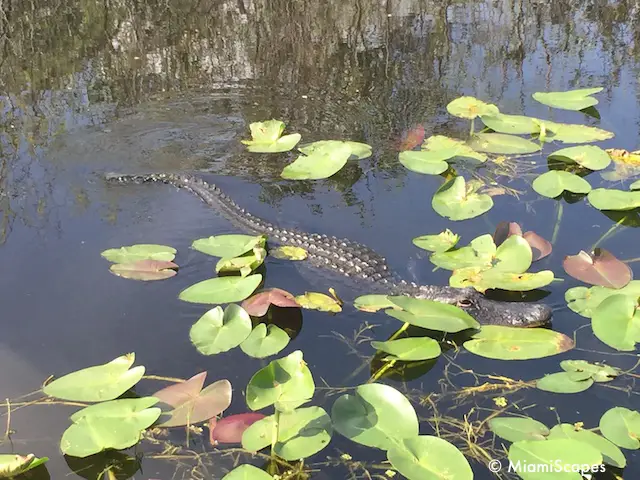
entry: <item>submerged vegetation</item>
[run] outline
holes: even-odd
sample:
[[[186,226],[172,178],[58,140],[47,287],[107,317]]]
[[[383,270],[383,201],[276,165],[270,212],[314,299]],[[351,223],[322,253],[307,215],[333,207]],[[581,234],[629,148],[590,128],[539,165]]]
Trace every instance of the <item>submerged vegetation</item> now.
[[[144,441],[152,442],[160,428],[181,427],[196,435],[198,424],[208,423],[211,445],[242,444],[233,453],[268,459],[266,471],[235,458],[235,467],[224,479],[306,478],[311,469],[305,462],[328,446],[337,434],[387,457],[374,478],[393,478],[396,472],[411,480],[435,479],[468,480],[473,478],[472,464],[491,465],[492,459],[507,457],[512,462],[584,467],[583,472],[626,467],[624,451],[640,449],[640,412],[618,407],[607,410],[593,429],[559,422],[551,428],[521,412],[507,416],[504,396],[494,399],[499,409],[478,420],[443,417],[437,412],[437,395],[394,388],[381,381],[402,366],[407,368],[432,361],[452,350],[498,360],[526,360],[552,356],[573,350],[576,340],[547,328],[526,329],[480,324],[460,307],[423,299],[386,295],[361,295],[353,305],[364,313],[380,311],[402,323],[390,339],[366,339],[378,363],[367,383],[351,387],[318,387],[300,349],[270,361],[235,392],[243,392],[248,412],[222,417],[232,402],[232,382],[220,378],[204,388],[207,372],[199,372],[187,381],[145,375],[145,366],[136,366],[133,352],[45,383],[41,391],[43,397],[25,402],[8,402],[8,430],[11,409],[38,403],[67,404],[82,407],[70,417],[71,424],[59,440],[63,454],[81,459],[112,450],[124,450]],[[248,356],[259,359],[276,356],[288,346],[292,334],[277,321],[276,309],[312,309],[339,315],[344,305],[336,291],[293,293],[277,288],[259,289],[265,278],[259,271],[269,255],[304,262],[306,251],[289,245],[270,252],[267,235],[215,235],[193,241],[192,249],[219,259],[215,268],[217,275],[180,291],[179,298],[188,303],[214,305],[191,326],[188,337],[201,355],[212,356],[238,348]],[[452,168],[461,162],[488,167],[512,162],[557,142],[583,144],[612,138],[614,134],[595,127],[551,122],[543,119],[502,113],[496,106],[468,96],[453,100],[446,108],[451,115],[471,121],[467,140],[435,135],[399,154],[399,162],[414,173],[443,176],[445,180],[432,197],[433,210],[454,222],[481,216],[493,207],[493,200],[482,181],[464,178]],[[451,271],[450,286],[472,287],[481,292],[496,289],[529,293],[557,281],[552,270],[528,272],[532,264],[550,255],[553,243],[513,223],[503,222],[494,233],[482,234],[460,248],[461,236],[452,231],[430,232],[413,239],[414,246],[430,252],[430,261],[439,268]],[[640,338],[639,285],[628,266],[604,249],[567,256],[562,264],[565,273],[591,286],[568,289],[565,298],[570,309],[591,320],[594,337],[617,351],[635,351]],[[531,188],[544,197],[557,198],[568,193],[585,196],[596,209],[626,211],[640,207],[640,192],[600,188],[592,190],[584,176],[609,167],[612,154],[596,146],[581,145],[552,151],[547,157],[554,167],[534,180]],[[527,387],[560,394],[576,394],[634,373],[606,365],[577,360],[563,360],[560,371],[533,380],[515,380],[488,374],[490,382],[460,390],[461,396],[494,391],[510,393]],[[299,146],[300,156],[282,170],[282,178],[294,180],[324,179],[333,175],[348,163],[372,156],[372,147],[355,141],[326,140]],[[176,249],[165,245],[141,244],[102,251],[114,275],[141,281],[165,280],[177,274]],[[299,133],[284,135],[284,122],[273,120],[251,124],[252,139],[243,141],[251,153],[291,152],[302,141]],[[600,87],[564,92],[535,93],[532,98],[549,107],[578,111],[595,108]],[[29,455],[0,455],[0,477],[15,477],[48,461]],[[134,390],[141,380],[171,381],[172,385],[140,397]],[[337,396],[328,410],[314,404],[321,388]],[[345,453],[339,461],[323,463],[323,469],[341,464],[369,471]],[[502,449],[482,444],[482,438],[491,433],[512,445]],[[581,479],[579,470],[565,470],[564,480]],[[549,478],[523,471],[515,472],[523,479]],[[413,327],[429,330],[433,334],[407,335]],[[119,478],[108,464],[99,475]],[[422,423],[433,427],[433,435],[422,434]],[[478,118],[486,127],[476,133]]]

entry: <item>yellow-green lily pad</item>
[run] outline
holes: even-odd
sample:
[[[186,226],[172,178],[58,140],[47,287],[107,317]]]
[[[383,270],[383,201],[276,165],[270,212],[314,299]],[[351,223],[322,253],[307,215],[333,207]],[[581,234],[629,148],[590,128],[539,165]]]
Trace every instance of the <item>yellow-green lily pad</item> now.
[[[564,334],[541,328],[533,328],[527,329],[494,325],[487,325],[482,327],[478,333],[474,334],[472,339],[465,342],[464,347],[474,354],[488,358],[506,360],[523,360],[541,358],[554,355],[568,351],[574,347],[574,341]]]
[[[285,124],[279,120],[272,119],[264,122],[255,122],[250,124],[250,128],[252,140],[242,140],[241,142],[247,146],[248,151],[258,153],[274,153],[290,151],[301,139],[301,135],[297,133],[281,136],[285,128]]]

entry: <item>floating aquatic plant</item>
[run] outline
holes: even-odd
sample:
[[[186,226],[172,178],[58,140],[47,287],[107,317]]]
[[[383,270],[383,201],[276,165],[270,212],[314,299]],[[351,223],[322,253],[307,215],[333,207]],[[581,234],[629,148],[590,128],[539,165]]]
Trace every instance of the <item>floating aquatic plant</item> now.
[[[275,119],[262,122],[255,122],[250,124],[250,128],[252,140],[242,140],[241,142],[247,146],[248,151],[259,153],[274,153],[291,151],[301,139],[301,135],[297,133],[281,136],[285,128],[284,122]]]

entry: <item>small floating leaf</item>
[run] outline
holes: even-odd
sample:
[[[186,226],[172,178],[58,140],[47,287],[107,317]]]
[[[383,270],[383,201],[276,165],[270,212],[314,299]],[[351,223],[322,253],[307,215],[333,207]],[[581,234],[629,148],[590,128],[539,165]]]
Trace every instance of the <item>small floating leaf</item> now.
[[[634,209],[640,207],[640,191],[625,191],[613,189],[598,188],[591,191],[588,196],[589,203],[595,208],[599,210],[606,210],[625,211]]]
[[[610,465],[620,468],[626,467],[626,460],[623,454],[617,446],[605,438],[591,431],[582,429],[576,430],[572,424],[561,424],[553,427],[550,432],[549,436],[549,440],[564,438],[573,439],[587,444],[599,450],[603,456],[603,462]]]
[[[524,154],[536,152],[541,149],[540,145],[517,136],[499,133],[478,133],[473,136],[468,143],[470,147],[476,151],[497,154]]]
[[[583,145],[579,146],[566,148],[553,152],[548,158],[566,162],[573,162],[591,170],[602,170],[609,166],[611,162],[611,158],[608,153],[598,146],[588,145]]]
[[[616,294],[626,295],[637,299],[640,295],[640,281],[633,280],[625,287],[618,289],[596,286],[590,288],[584,287],[575,287],[570,289],[565,292],[565,299],[568,303],[568,307],[573,311],[587,318],[591,318],[593,312],[604,299]]]
[[[250,451],[258,451],[272,443],[273,432],[277,430],[277,439],[273,448],[273,453],[286,460],[291,461],[303,459],[313,455],[325,448],[330,442],[333,431],[331,419],[324,409],[315,407],[300,408],[287,413],[279,413],[277,428],[275,424],[275,417],[272,415],[253,424],[244,433],[242,439],[243,448]]]
[[[473,472],[465,456],[453,445],[445,440],[435,436],[420,435],[415,437],[405,438],[390,447],[387,453],[388,460],[396,470],[409,480],[439,480],[443,479],[468,480],[473,480]]]
[[[116,263],[110,267],[110,271],[116,275],[124,278],[137,280],[148,281],[161,280],[176,276],[178,265],[172,262],[146,259],[130,263]]]
[[[636,180],[638,181],[633,182],[629,187],[630,190],[633,191],[640,190],[640,180]]]
[[[281,307],[285,307],[300,308],[300,306],[292,294],[284,290],[276,288],[267,289],[253,295],[242,303],[242,307],[246,310],[249,315],[257,317],[261,317],[265,315],[272,304]]]
[[[489,195],[476,193],[467,189],[467,185],[463,177],[459,176],[442,185],[434,195],[432,199],[432,208],[439,214],[454,221],[458,221],[476,217],[490,210],[493,206],[493,200]]]
[[[601,464],[603,459],[598,449],[586,443],[573,439],[561,438],[559,439],[548,439],[544,441],[534,440],[524,440],[513,443],[509,449],[508,458],[511,465],[525,465],[518,473],[523,480],[540,480],[544,479],[581,480],[583,475],[575,471],[577,466],[584,466],[589,467]],[[535,465],[535,469],[526,466]]]
[[[589,254],[583,251],[576,255],[566,256],[563,262],[563,267],[567,274],[580,281],[590,284],[619,289],[627,285],[632,279],[632,272],[629,266],[618,259],[608,251],[600,248],[596,248],[593,253]]]
[[[436,235],[426,235],[414,238],[412,241],[414,245],[425,250],[435,252],[444,252],[451,249],[458,243],[460,236],[451,232],[448,228],[446,230]]]
[[[636,450],[640,448],[640,412],[621,407],[615,407],[610,409],[601,417],[599,425],[600,430],[605,437],[612,442],[620,447],[628,449]]]
[[[217,381],[202,389],[207,373],[201,372],[185,382],[177,383],[156,392],[153,396],[163,402],[173,407],[173,411],[167,412],[171,417],[157,425],[163,427],[171,427],[196,424],[206,421],[220,414],[228,408],[232,399],[232,389],[231,384],[227,379]]]
[[[370,157],[372,154],[372,147],[368,144],[352,141],[326,140],[318,141],[299,147],[299,151],[306,155],[311,155],[317,151],[329,151],[339,149],[345,146],[349,148],[351,153],[350,159],[364,159]]]
[[[446,171],[449,167],[448,163],[444,160],[454,157],[453,151],[449,152],[439,151],[428,151],[424,150],[418,151],[407,150],[399,153],[399,162],[408,169],[417,173],[432,175],[438,175]]]
[[[262,274],[254,274],[246,277],[238,277],[234,276],[218,277],[199,282],[183,290],[179,295],[179,299],[187,302],[207,304],[221,304],[242,301],[251,295],[262,281]]]
[[[361,311],[368,312],[376,312],[382,309],[389,308],[395,308],[399,309],[388,297],[387,295],[375,294],[371,295],[365,295],[359,297],[354,300],[354,307]]]
[[[424,328],[451,333],[455,333],[463,330],[479,328],[480,324],[471,316],[459,307],[431,300],[414,298],[403,296],[389,296],[388,299],[403,310],[388,309],[384,313],[407,323]]]
[[[489,268],[491,265],[497,249],[490,234],[486,234],[478,237],[471,241],[469,245],[458,249],[444,252],[437,252],[430,256],[430,261],[437,266],[449,270],[453,270],[470,267]]]
[[[255,466],[248,464],[244,464],[237,467],[224,476],[221,480],[275,480],[271,475]]]
[[[471,96],[463,96],[451,101],[446,108],[449,113],[460,118],[473,119],[477,117],[486,115],[489,116],[499,114],[499,109],[495,105],[484,102]]]
[[[552,253],[552,246],[550,242],[540,236],[536,233],[532,231],[528,231],[523,234],[524,239],[528,242],[532,249],[533,254],[532,263],[546,257]]]
[[[177,250],[169,246],[150,244],[138,244],[119,248],[109,249],[102,252],[101,256],[113,263],[131,263],[143,260],[173,261]]]
[[[538,289],[548,285],[554,280],[554,275],[552,271],[548,270],[537,272],[529,272],[521,273],[500,271],[493,268],[485,270],[481,270],[477,268],[471,267],[468,268],[456,270],[450,278],[450,286],[461,288],[468,287],[473,287],[477,290],[484,293],[487,289],[499,289],[511,291],[528,291]]]
[[[243,434],[246,429],[254,423],[267,417],[263,413],[249,412],[227,416],[219,420],[212,418],[209,425],[210,431],[210,444],[214,446],[220,444],[241,443]]]
[[[394,388],[384,384],[372,383],[358,386],[352,393],[343,395],[334,402],[331,413],[333,424],[336,431],[355,442],[367,446],[387,450],[396,442],[402,439],[416,437],[419,431],[418,420],[415,410],[409,401],[404,395]]]
[[[241,256],[232,258],[223,258],[218,261],[215,268],[217,273],[223,272],[227,273],[232,272],[239,272],[242,277],[245,277],[261,265],[266,257],[267,253],[264,248],[256,247],[250,252],[248,252]]]
[[[568,351],[574,347],[573,341],[564,334],[541,328],[530,328],[526,329],[493,325],[486,325],[481,328],[480,332],[474,334],[472,339],[464,343],[464,347],[472,353],[488,358],[506,360],[522,360],[547,357]]]
[[[611,381],[616,377],[621,374],[621,370],[615,367],[596,363],[595,364],[582,360],[565,360],[560,363],[561,368],[567,372],[583,372],[587,373],[597,382],[607,382]]]
[[[330,177],[342,169],[346,164],[352,152],[351,148],[347,145],[343,144],[338,146],[328,146],[313,149],[310,155],[301,155],[292,163],[284,168],[281,174],[282,178],[296,180],[309,180],[324,179]]]
[[[564,190],[576,193],[585,194],[591,192],[591,186],[586,180],[570,172],[559,170],[551,170],[539,176],[533,181],[532,186],[535,191],[541,195],[551,198],[558,197]]]
[[[441,352],[440,344],[434,339],[427,337],[413,337],[383,342],[377,341],[371,341],[371,347],[389,354],[394,359],[405,361],[416,361],[437,358]]]
[[[481,117],[482,122],[491,129],[497,132],[515,135],[524,134],[531,134],[539,132],[539,124],[537,123],[535,118],[516,115],[510,115],[499,113],[499,114],[491,116],[486,115]]]
[[[425,140],[421,148],[424,151],[431,153],[437,158],[438,154],[444,160],[452,159],[456,157],[460,157],[475,160],[479,162],[485,162],[488,158],[486,154],[480,153],[475,151],[462,140],[456,139],[441,135],[434,135]]]
[[[544,126],[548,131],[546,135],[546,141],[559,141],[565,143],[586,143],[607,140],[614,137],[614,133],[594,127],[576,124],[566,124],[544,121]]]
[[[46,385],[42,391],[47,395],[66,400],[84,402],[97,402],[115,399],[135,385],[144,375],[145,367],[139,366],[130,369],[135,360],[135,353],[129,353],[102,365],[89,367],[63,376]]]
[[[305,295],[300,295],[295,297],[296,302],[303,308],[308,309],[337,313],[342,311],[340,303],[333,298],[321,293],[313,292],[305,292]]]
[[[241,140],[241,143],[247,145],[248,152],[263,153],[274,153],[290,151],[301,140],[301,135],[297,133],[281,136],[285,128],[285,124],[279,120],[272,119],[264,122],[255,122],[250,124],[250,128],[252,140]]]
[[[566,393],[568,394],[581,392],[586,390],[593,385],[594,381],[589,374],[577,377],[571,372],[559,372],[557,373],[549,374],[536,381],[536,386],[538,389],[555,393]]]
[[[251,410],[256,411],[271,405],[281,412],[294,410],[312,397],[315,389],[315,385],[310,371],[303,359],[303,353],[298,350],[285,357],[273,361],[253,375],[246,389],[246,398],[247,404]]]
[[[425,130],[423,125],[416,125],[404,134],[402,138],[398,141],[397,146],[397,150],[400,151],[412,150],[423,142],[425,135]]]
[[[49,460],[48,457],[39,458],[34,456],[34,454],[29,454],[25,456],[16,454],[0,454],[0,478],[11,478],[16,477],[45,463]]]
[[[269,254],[275,258],[296,261],[307,259],[308,253],[304,248],[293,246],[282,246],[277,248],[276,248],[269,251]]]
[[[531,265],[533,253],[529,243],[523,237],[515,235],[508,238],[497,248],[492,268],[493,271],[516,273],[525,273]]]
[[[550,432],[546,425],[531,418],[517,417],[494,417],[488,421],[488,425],[492,432],[498,436],[510,442],[514,442],[524,440],[544,440]]]
[[[208,255],[223,258],[233,258],[241,256],[257,247],[264,248],[266,241],[266,235],[261,235],[255,236],[236,234],[223,234],[195,240],[192,244],[192,248]]]
[[[537,92],[532,95],[535,100],[550,107],[561,109],[578,111],[598,104],[598,100],[591,96],[602,91],[603,87],[596,87],[594,88],[579,89],[566,91],[548,92]]]
[[[601,302],[593,313],[592,320],[592,328],[596,337],[609,346],[618,350],[625,351],[631,351],[635,350],[636,343],[640,342],[640,312],[637,308],[637,298],[630,297],[626,295],[612,295]]]
[[[267,325],[260,323],[254,328],[246,339],[240,344],[240,348],[248,355],[255,358],[264,358],[278,353],[284,349],[288,344],[290,339],[287,333],[276,325]]]
[[[204,355],[213,355],[227,351],[238,346],[248,337],[252,330],[252,324],[248,313],[241,307],[235,304],[229,304],[223,312],[222,307],[218,306],[204,313],[200,318],[191,328],[189,334],[191,341],[199,352]]]
[[[148,408],[157,403],[158,399],[151,397],[115,400],[90,406],[74,414],[70,419],[74,422],[64,433],[59,444],[63,454],[84,458],[107,449],[121,450],[131,447],[140,441],[142,432],[153,424],[161,414],[160,407]]]

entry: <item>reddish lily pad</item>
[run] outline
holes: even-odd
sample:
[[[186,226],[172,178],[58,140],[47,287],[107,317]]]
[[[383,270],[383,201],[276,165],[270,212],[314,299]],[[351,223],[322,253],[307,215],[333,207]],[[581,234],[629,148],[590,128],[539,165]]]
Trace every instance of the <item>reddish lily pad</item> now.
[[[397,149],[400,151],[412,150],[416,147],[422,144],[425,136],[425,130],[423,125],[416,125],[406,133],[398,143]]]
[[[127,263],[120,263],[114,264],[110,267],[110,271],[117,276],[129,279],[145,281],[163,280],[175,276],[178,265],[170,261],[148,259]]]
[[[500,246],[507,238],[513,235],[517,235],[522,236],[523,234],[521,228],[518,223],[514,222],[509,222],[503,221],[498,224],[494,233],[493,238],[496,247]]]
[[[576,255],[566,256],[563,262],[563,266],[567,274],[585,283],[612,288],[621,288],[627,285],[633,278],[632,272],[628,265],[619,260],[612,254],[604,249],[596,248],[591,254],[581,251]]]
[[[210,441],[211,445],[215,446],[221,443],[228,444],[241,443],[244,431],[254,423],[266,417],[263,413],[249,412],[230,416],[217,420],[215,417],[211,419],[209,424],[210,432]]]
[[[202,389],[207,373],[202,372],[184,382],[174,384],[155,393],[152,396],[175,408],[168,414],[172,415],[169,419],[157,425],[163,427],[169,427],[196,424],[210,419],[218,415],[228,408],[231,402],[232,394],[231,383],[227,380],[220,380]]]
[[[248,314],[255,317],[261,317],[265,315],[272,304],[281,307],[295,307],[300,308],[300,304],[295,299],[294,295],[284,290],[277,288],[271,288],[258,293],[245,300],[241,305]]]

